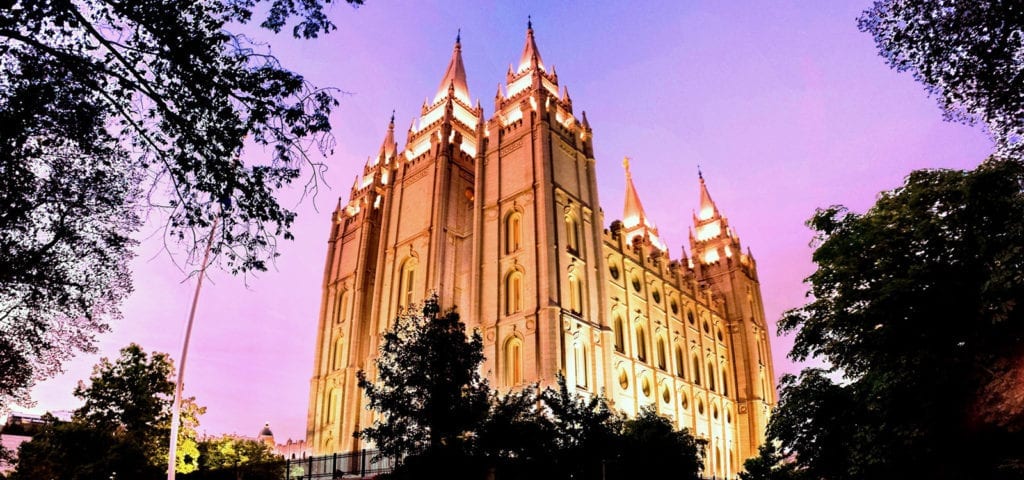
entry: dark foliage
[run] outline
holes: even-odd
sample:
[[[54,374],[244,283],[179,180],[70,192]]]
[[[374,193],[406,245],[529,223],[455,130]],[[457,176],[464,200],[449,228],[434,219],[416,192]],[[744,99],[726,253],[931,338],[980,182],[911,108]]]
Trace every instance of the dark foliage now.
[[[251,20],[257,10],[267,12],[261,26],[276,32],[290,25],[296,38],[312,38],[334,29],[323,8],[330,0],[0,0],[0,326],[0,410],[13,401],[28,403],[27,392],[34,381],[51,376],[76,352],[94,350],[94,336],[119,316],[119,305],[132,288],[127,268],[135,245],[130,236],[140,228],[142,215],[158,211],[166,221],[165,236],[169,243],[181,245],[190,260],[218,217],[220,223],[213,249],[217,261],[232,272],[262,271],[276,254],[276,239],[289,237],[294,213],[279,205],[273,193],[299,176],[302,163],[311,165],[310,193],[315,193],[321,169],[315,152],[330,150],[328,114],[337,103],[331,91],[314,87],[246,37],[229,30]],[[247,145],[267,153],[241,155]]]
[[[879,0],[858,19],[860,29],[873,35],[882,56],[895,70],[911,72],[916,80],[924,84],[929,93],[937,96],[947,119],[971,123],[982,121],[1002,150],[1020,152],[1024,139],[1024,65],[1021,55],[1024,49],[1024,4],[1016,0],[965,0],[929,1]]]
[[[821,210],[808,222],[817,233],[816,272],[809,277],[811,302],[784,315],[779,330],[797,333],[791,355],[796,361],[818,356],[834,367],[833,377],[845,377],[838,385],[824,371],[812,369],[783,380],[780,403],[770,424],[770,434],[782,442],[784,455],[792,453],[813,478],[887,478],[907,474],[922,478],[987,478],[1020,469],[1022,454],[1009,445],[1024,445],[1024,400],[1019,393],[1024,386],[1024,317],[1020,308],[1024,295],[1024,168],[1019,161],[990,160],[972,171],[934,170],[911,172],[902,188],[883,193],[867,214],[854,214],[839,206]]]

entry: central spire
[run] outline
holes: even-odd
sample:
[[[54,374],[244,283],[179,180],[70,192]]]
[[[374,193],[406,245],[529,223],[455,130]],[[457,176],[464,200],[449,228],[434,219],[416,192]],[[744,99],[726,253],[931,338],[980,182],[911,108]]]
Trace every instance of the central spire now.
[[[702,173],[698,170],[700,189],[700,209],[698,215],[698,219],[702,221],[708,220],[720,215],[719,214],[717,207],[711,198],[705,183]]]
[[[433,101],[436,103],[447,97],[450,91],[454,94],[454,97],[461,101],[466,105],[470,105],[470,97],[466,80],[466,75],[461,54],[461,29],[457,35],[451,59]]]
[[[642,237],[658,249],[664,251],[666,248],[659,235],[655,224],[647,217],[632,179],[629,162],[629,157],[624,157],[623,162],[626,179],[625,204],[622,223],[627,243],[632,243],[635,237]]]
[[[538,49],[535,42],[532,26],[532,19],[528,18],[528,26],[525,46],[517,69],[517,74],[525,71],[531,67],[539,68],[540,70],[544,70],[544,66]]]

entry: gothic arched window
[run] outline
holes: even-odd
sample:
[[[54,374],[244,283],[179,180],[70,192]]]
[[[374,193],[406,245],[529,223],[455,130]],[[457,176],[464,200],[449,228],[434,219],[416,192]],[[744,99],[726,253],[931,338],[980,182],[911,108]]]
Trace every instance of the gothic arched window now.
[[[404,262],[400,275],[400,286],[398,292],[398,307],[404,310],[408,308],[413,302],[415,279],[415,262],[412,258]]]
[[[506,295],[506,299],[505,311],[506,315],[511,315],[520,312],[523,308],[523,276],[521,272],[517,271],[513,271],[506,276],[506,287],[505,291]]]
[[[584,345],[577,343],[574,347],[575,368],[577,385],[581,387],[587,387],[588,383],[588,362],[586,349]]]
[[[625,342],[623,322],[621,316],[616,315],[613,321],[614,341],[615,350],[620,353],[625,353]]]
[[[657,365],[659,369],[663,370],[667,370],[667,353],[664,338],[659,336],[657,342],[657,347],[656,351],[657,357]]]
[[[350,297],[348,290],[343,290],[338,297],[336,317],[336,323],[340,323],[344,321],[348,312],[349,297]]]
[[[728,391],[728,380],[727,371],[724,365],[721,370],[721,375],[722,375],[721,379],[722,395],[728,397],[729,392]]]
[[[570,309],[571,312],[577,314],[582,314],[583,293],[579,278],[572,274],[569,279]]]
[[[639,324],[636,328],[636,338],[637,346],[636,344],[637,359],[641,361],[647,361],[647,340],[646,331],[643,325]]]
[[[684,367],[685,359],[682,347],[676,345],[675,350],[676,374],[680,378],[684,378]]]
[[[695,353],[692,358],[692,372],[694,384],[701,385],[701,375],[700,362],[698,357]]]
[[[505,381],[508,386],[516,386],[523,382],[522,342],[518,337],[512,337],[505,342]]]
[[[333,369],[336,370],[341,369],[343,365],[344,345],[344,338],[340,338],[336,340],[334,347],[333,364]]]
[[[570,252],[578,255],[580,250],[579,225],[575,217],[571,215],[567,215],[565,218],[565,222],[567,237],[567,246]]]
[[[521,248],[522,236],[522,215],[517,212],[513,212],[506,217],[505,226],[505,253],[507,254],[515,252]]]
[[[713,364],[709,361],[707,365],[708,386],[710,391],[715,391],[715,369],[713,368]]]

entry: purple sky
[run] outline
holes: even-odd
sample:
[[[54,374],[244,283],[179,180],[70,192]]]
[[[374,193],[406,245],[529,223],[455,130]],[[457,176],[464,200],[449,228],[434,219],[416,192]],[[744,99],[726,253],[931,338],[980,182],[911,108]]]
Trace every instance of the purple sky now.
[[[285,65],[305,74],[314,83],[348,91],[332,120],[338,144],[333,156],[326,159],[331,190],[298,204],[298,188],[281,193],[282,201],[299,211],[294,242],[284,242],[275,270],[245,280],[216,271],[202,291],[186,376],[185,392],[209,408],[199,429],[210,434],[233,433],[252,435],[268,420],[278,440],[304,438],[309,379],[312,370],[323,262],[330,213],[338,196],[345,198],[366,157],[377,152],[393,108],[400,142],[424,99],[434,94],[449,59],[456,31],[460,27],[470,93],[491,116],[496,86],[522,51],[527,14],[532,14],[538,46],[546,64],[555,66],[562,85],[568,86],[578,117],[585,110],[593,128],[599,187],[606,225],[621,216],[624,185],[621,160],[627,154],[643,204],[677,259],[698,201],[696,169],[700,164],[714,200],[758,261],[767,318],[772,324],[784,310],[801,305],[806,289],[800,281],[812,272],[810,232],[803,224],[816,207],[842,203],[860,212],[872,204],[879,190],[894,188],[911,169],[930,167],[970,168],[980,163],[992,146],[980,129],[942,122],[940,111],[909,76],[891,71],[877,54],[870,36],[857,32],[855,19],[870,1],[734,2],[588,2],[585,6],[526,1],[508,5],[445,1],[406,3],[371,0],[357,11],[337,4],[330,11],[340,30],[318,41],[294,42],[284,36],[264,37]],[[102,354],[116,358],[118,349],[131,342],[178,357],[194,283],[172,264],[151,224],[140,236],[144,242],[133,265],[136,290],[124,306],[125,319],[99,338],[101,355],[82,355],[66,366],[66,374],[36,386],[37,410],[77,408],[79,404],[70,392]],[[785,358],[792,341],[776,337],[772,345],[777,375],[800,369]]]

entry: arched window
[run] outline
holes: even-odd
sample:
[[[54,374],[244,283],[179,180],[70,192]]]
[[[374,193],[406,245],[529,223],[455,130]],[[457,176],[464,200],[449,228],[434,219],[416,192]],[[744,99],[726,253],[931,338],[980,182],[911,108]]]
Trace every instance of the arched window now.
[[[588,365],[587,354],[585,346],[577,342],[574,347],[575,368],[577,385],[581,387],[587,387],[588,383]]]
[[[522,311],[523,307],[523,276],[521,272],[517,271],[513,271],[506,276],[506,299],[505,311],[506,315],[511,315]]]
[[[570,252],[574,254],[579,254],[579,227],[578,222],[572,214],[565,217],[565,222],[567,237],[567,246]]]
[[[522,342],[519,338],[513,337],[506,341],[505,348],[505,378],[507,386],[515,386],[521,384],[523,380]]]
[[[343,367],[344,344],[344,338],[338,338],[334,344],[333,365],[333,369],[337,370]]]
[[[329,402],[327,407],[328,409],[326,417],[328,423],[332,423],[338,420],[341,407],[341,390],[335,387],[331,392]]]
[[[638,324],[636,328],[636,341],[637,343],[636,348],[637,356],[638,360],[643,361],[647,361],[647,340],[645,328],[642,324]]]
[[[571,313],[582,314],[583,294],[579,279],[574,275],[569,278],[570,308]]]
[[[657,347],[656,351],[657,357],[657,365],[659,369],[663,370],[667,370],[667,356],[666,347],[665,343],[664,338],[659,336],[657,342]]]
[[[680,346],[676,346],[675,351],[675,360],[677,369],[676,373],[679,378],[685,378],[684,371],[684,367],[685,359],[682,347]]]
[[[343,290],[340,294],[337,302],[336,323],[340,323],[344,321],[348,313],[348,305],[350,296],[348,290]]]
[[[614,341],[615,350],[620,353],[625,353],[625,343],[623,321],[620,316],[616,315],[613,321]]]
[[[701,385],[701,377],[700,362],[698,357],[695,353],[692,359],[692,372],[695,385]]]
[[[415,262],[412,258],[404,263],[401,271],[400,286],[398,293],[398,307],[404,310],[408,308],[413,302],[415,275]]]
[[[522,218],[521,214],[517,212],[513,212],[506,217],[505,228],[505,253],[512,253],[517,251],[521,248],[522,234]]]
[[[714,375],[716,370],[713,368],[713,364],[709,361],[707,365],[708,386],[710,391],[715,391],[715,379]]]
[[[721,384],[723,397],[724,396],[728,397],[729,392],[728,385],[728,380],[727,371],[724,365],[721,370]]]

